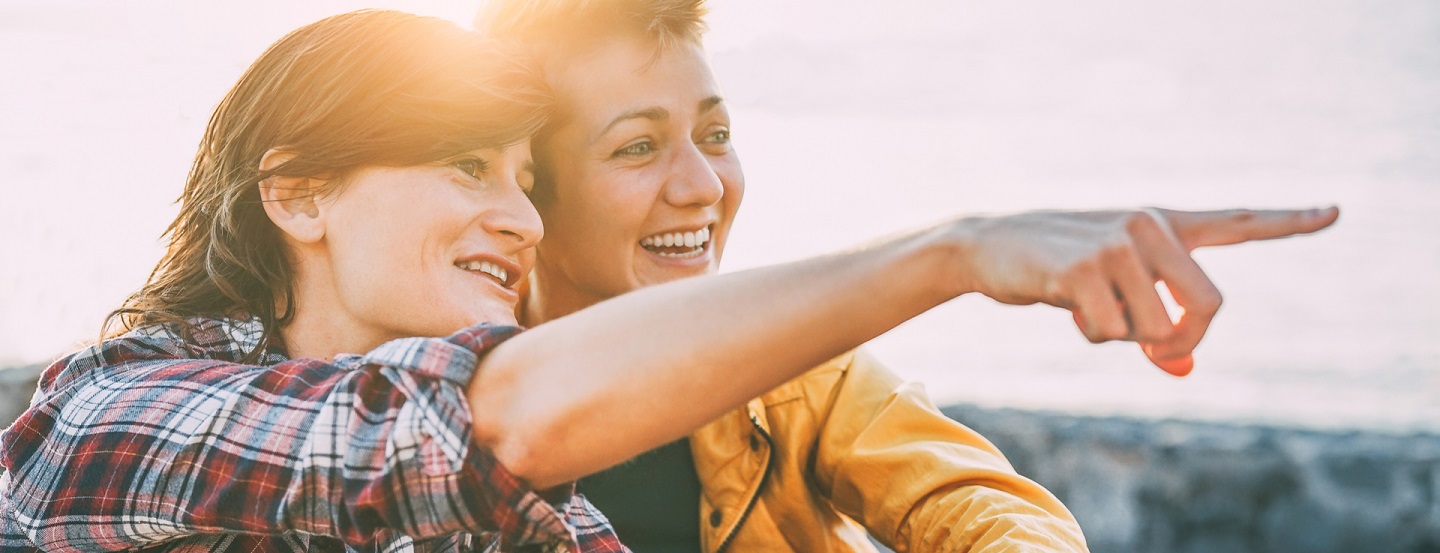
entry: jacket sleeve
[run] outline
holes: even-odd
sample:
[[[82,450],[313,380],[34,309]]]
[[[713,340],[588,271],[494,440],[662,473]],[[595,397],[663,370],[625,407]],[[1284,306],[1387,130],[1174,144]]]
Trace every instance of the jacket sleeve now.
[[[1038,484],[1016,473],[1000,452],[981,435],[941,414],[917,384],[906,384],[864,351],[858,351],[825,405],[826,413],[816,447],[814,471],[822,493],[826,493],[838,510],[862,523],[876,539],[900,552],[957,551],[986,552],[1082,552],[1087,550],[1081,530],[1070,512],[1055,497]]]
[[[463,389],[480,356],[518,329],[477,326],[447,338],[415,338],[392,341],[363,356],[342,356],[331,362],[299,358],[266,367],[183,357],[187,350],[171,342],[143,336],[116,339],[57,363],[45,376],[34,404],[0,438],[2,461],[9,473],[7,527],[19,527],[34,544],[45,550],[112,550],[138,547],[195,534],[230,533],[269,534],[297,532],[335,537],[359,546],[388,531],[419,538],[457,532],[496,532],[509,544],[574,539],[557,508],[530,491],[471,439],[470,416]]]

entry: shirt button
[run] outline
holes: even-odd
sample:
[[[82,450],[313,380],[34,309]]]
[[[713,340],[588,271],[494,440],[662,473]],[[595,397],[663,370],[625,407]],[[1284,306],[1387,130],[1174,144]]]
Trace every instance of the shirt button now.
[[[718,527],[722,522],[723,517],[721,512],[717,508],[717,510],[712,511],[709,517],[709,522],[712,527]]]
[[[758,438],[752,434],[749,438],[749,446],[752,451],[758,451],[760,444]]]

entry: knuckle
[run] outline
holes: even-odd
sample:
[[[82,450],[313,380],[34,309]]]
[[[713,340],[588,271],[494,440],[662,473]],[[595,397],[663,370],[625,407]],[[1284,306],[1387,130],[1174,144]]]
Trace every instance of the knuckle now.
[[[1147,342],[1165,342],[1173,336],[1173,326],[1164,324],[1155,324],[1153,325],[1147,325],[1143,326],[1137,330],[1137,337],[1140,341]]]
[[[1063,280],[1059,279],[1050,279],[1044,286],[1042,293],[1045,302],[1054,305],[1062,305],[1067,304],[1068,293],[1067,288]]]
[[[1157,231],[1161,228],[1161,219],[1163,216],[1156,210],[1152,208],[1148,208],[1131,212],[1126,215],[1124,222],[1125,228],[1128,233],[1132,235],[1151,233]]]
[[[1128,264],[1137,259],[1134,243],[1126,237],[1104,247],[1100,252],[1102,257],[1110,264]]]
[[[1233,211],[1231,217],[1231,221],[1237,235],[1241,239],[1248,241],[1261,237],[1263,234],[1261,231],[1262,222],[1257,212],[1247,209],[1238,209]]]
[[[1130,334],[1130,330],[1127,324],[1117,315],[1107,315],[1092,321],[1088,325],[1087,337],[1093,343],[1097,344],[1117,340],[1126,339]]]
[[[1084,257],[1074,261],[1064,270],[1063,274],[1067,280],[1080,281],[1091,278],[1098,272],[1102,264],[1099,258],[1103,253],[1103,249],[1089,256]]]
[[[1223,302],[1223,298],[1219,291],[1211,287],[1198,296],[1192,308],[1202,314],[1209,316],[1213,316],[1219,309]]]
[[[1107,341],[1124,340],[1131,334],[1129,328],[1123,323],[1106,325],[1105,329],[1102,332],[1102,337]]]

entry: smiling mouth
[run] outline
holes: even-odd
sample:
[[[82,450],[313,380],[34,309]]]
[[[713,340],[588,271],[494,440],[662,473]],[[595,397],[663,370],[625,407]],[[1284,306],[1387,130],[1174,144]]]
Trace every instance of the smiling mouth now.
[[[497,281],[497,283],[503,287],[509,287],[509,274],[506,269],[492,262],[486,261],[464,261],[454,263],[459,268],[470,272],[483,274]]]
[[[695,231],[661,233],[642,238],[639,242],[640,246],[646,250],[668,258],[684,259],[697,257],[703,254],[709,245],[711,232],[710,227],[705,227]]]

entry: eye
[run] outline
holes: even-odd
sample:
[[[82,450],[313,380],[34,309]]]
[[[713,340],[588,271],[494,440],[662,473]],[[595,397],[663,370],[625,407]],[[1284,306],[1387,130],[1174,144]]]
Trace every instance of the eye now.
[[[705,138],[706,142],[717,144],[725,144],[730,142],[731,135],[729,130],[719,130],[709,134]]]
[[[488,164],[483,160],[478,158],[468,157],[452,161],[451,165],[460,171],[474,178],[480,178],[488,169]]]
[[[646,155],[653,151],[653,144],[648,141],[644,141],[626,146],[616,151],[613,155],[617,157],[634,157]]]
[[[700,136],[697,145],[709,155],[725,155],[730,149],[731,134],[728,128],[715,126],[708,129],[706,134]]]
[[[524,194],[528,197],[533,197],[535,190],[535,180],[533,172],[527,171],[522,171],[517,177],[517,183]]]

